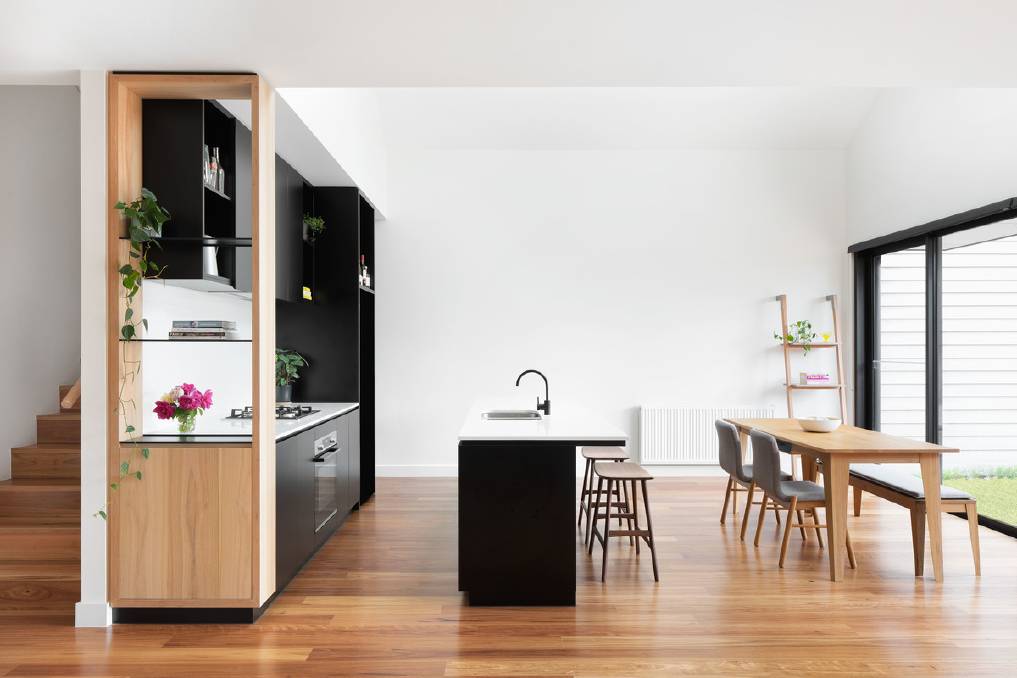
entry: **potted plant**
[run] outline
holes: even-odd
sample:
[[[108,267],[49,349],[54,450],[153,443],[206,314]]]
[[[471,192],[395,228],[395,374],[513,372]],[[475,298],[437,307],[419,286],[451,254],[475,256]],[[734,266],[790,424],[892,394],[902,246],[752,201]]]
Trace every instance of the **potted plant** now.
[[[276,348],[276,403],[292,402],[292,383],[299,378],[299,369],[309,364],[304,357],[295,351]]]
[[[774,338],[778,341],[782,343],[801,345],[803,349],[803,354],[807,354],[812,349],[812,342],[816,339],[817,335],[812,328],[811,322],[807,320],[800,320],[789,325],[788,332],[785,337],[778,333],[774,332]]]
[[[303,218],[303,237],[306,242],[313,245],[317,237],[321,235],[325,232],[325,223],[322,217],[305,214]]]
[[[164,420],[173,419],[178,419],[178,429],[180,433],[189,433],[194,431],[197,416],[202,415],[204,411],[212,406],[212,390],[207,390],[203,392],[192,384],[184,383],[175,387],[162,396],[161,400],[156,401],[154,411],[159,418]]]

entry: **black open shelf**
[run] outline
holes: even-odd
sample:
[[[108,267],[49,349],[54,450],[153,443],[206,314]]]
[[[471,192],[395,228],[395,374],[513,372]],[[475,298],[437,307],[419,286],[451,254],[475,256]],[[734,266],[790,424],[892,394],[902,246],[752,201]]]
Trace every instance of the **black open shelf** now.
[[[237,248],[251,248],[251,153],[250,132],[217,102],[210,100],[143,99],[142,104],[143,127],[142,185],[156,194],[161,205],[170,211],[171,217],[163,226],[163,237],[156,240],[163,250],[152,256],[165,270],[160,277],[169,280],[213,282],[215,286],[245,292],[251,289],[250,274],[253,266],[249,252],[237,254]],[[203,146],[213,155],[218,148],[219,164],[225,173],[222,192],[206,184],[203,174]],[[206,263],[208,247],[217,248],[215,268]]]
[[[228,195],[213,188],[207,185],[204,185],[205,190],[228,201],[232,200]]]

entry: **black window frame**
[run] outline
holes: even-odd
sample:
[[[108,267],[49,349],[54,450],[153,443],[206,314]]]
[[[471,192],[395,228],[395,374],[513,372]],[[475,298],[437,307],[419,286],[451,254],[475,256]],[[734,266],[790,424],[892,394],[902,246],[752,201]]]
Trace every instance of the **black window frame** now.
[[[924,246],[926,261],[926,374],[926,441],[938,444],[942,441],[943,348],[942,343],[943,314],[942,309],[942,240],[944,236],[1001,221],[1017,219],[1017,196],[883,236],[854,244],[847,249],[853,260],[853,282],[855,406],[855,424],[863,428],[879,430],[879,390],[875,366],[879,358],[879,259],[884,254]],[[979,514],[979,524],[1017,538],[1017,527]]]

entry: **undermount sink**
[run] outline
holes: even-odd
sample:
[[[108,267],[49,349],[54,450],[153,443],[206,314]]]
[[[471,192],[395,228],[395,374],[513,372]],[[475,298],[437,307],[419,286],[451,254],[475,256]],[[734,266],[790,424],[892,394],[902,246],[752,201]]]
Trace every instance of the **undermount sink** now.
[[[541,412],[534,410],[491,410],[482,413],[482,418],[490,420],[538,420],[542,419]]]

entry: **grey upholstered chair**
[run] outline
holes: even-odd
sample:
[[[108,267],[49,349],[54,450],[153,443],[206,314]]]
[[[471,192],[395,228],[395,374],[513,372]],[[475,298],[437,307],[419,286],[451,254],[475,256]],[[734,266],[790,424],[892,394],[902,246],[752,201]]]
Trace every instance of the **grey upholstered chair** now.
[[[764,500],[761,506],[754,543],[758,546],[766,509],[769,501],[788,510],[780,554],[779,567],[783,567],[786,555],[790,531],[794,527],[815,529],[821,548],[823,544],[820,530],[826,526],[819,523],[816,508],[825,507],[825,488],[815,482],[800,480],[789,480],[781,470],[778,446],[774,437],[766,433],[754,430],[749,434],[752,440],[755,482],[764,492]],[[855,569],[856,563],[850,539],[848,535],[846,541],[850,566]],[[813,521],[812,525],[806,525],[799,511],[803,509],[811,512]],[[797,511],[798,523],[793,522]],[[774,508],[775,515],[778,508]]]
[[[718,419],[715,424],[717,430],[719,446],[719,461],[722,469],[729,474],[721,516],[720,523],[725,525],[728,506],[732,503],[732,515],[737,515],[737,492],[747,491],[746,505],[741,525],[740,539],[744,541],[750,511],[756,484],[753,479],[753,464],[744,464],[739,433],[736,427],[726,420]],[[785,479],[790,479],[790,475],[784,474]]]

